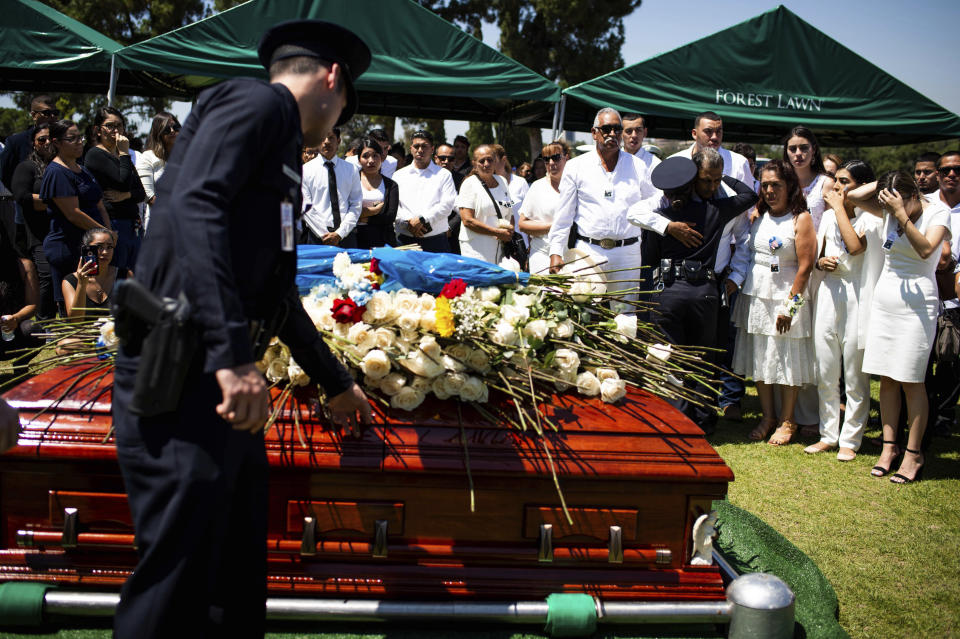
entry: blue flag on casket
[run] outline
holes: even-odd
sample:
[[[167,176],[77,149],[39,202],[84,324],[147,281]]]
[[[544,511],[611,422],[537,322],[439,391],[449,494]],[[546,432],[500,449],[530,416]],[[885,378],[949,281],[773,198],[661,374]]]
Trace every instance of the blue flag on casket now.
[[[389,247],[376,248],[371,250],[351,249],[322,245],[299,245],[296,282],[301,296],[307,295],[312,288],[320,284],[335,286],[336,278],[333,274],[333,262],[337,254],[345,251],[353,262],[369,262],[372,256],[379,261],[379,267],[385,278],[380,290],[393,291],[404,288],[437,295],[446,283],[455,278],[461,278],[467,285],[480,287],[513,284],[526,284],[529,280],[529,273],[517,273],[488,262],[453,254],[400,250]]]

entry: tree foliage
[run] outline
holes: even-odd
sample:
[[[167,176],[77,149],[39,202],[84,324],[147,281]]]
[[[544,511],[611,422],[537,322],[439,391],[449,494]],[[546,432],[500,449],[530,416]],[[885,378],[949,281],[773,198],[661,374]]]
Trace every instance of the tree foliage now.
[[[92,28],[124,45],[129,45],[167,32],[200,19],[210,14],[209,4],[201,0],[43,0],[44,3]]]
[[[7,137],[13,134],[26,129],[32,125],[33,121],[29,114],[23,109],[0,107],[0,140],[4,140]]]

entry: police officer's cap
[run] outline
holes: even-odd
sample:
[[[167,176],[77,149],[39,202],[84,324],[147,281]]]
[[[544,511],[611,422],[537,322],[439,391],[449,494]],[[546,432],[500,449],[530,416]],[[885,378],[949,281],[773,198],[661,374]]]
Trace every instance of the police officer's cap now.
[[[655,167],[651,176],[653,184],[656,188],[665,191],[676,190],[688,184],[697,174],[697,166],[691,159],[683,157],[670,157],[665,160]]]
[[[283,22],[273,26],[263,35],[258,48],[258,58],[266,69],[279,60],[302,56],[313,57],[329,63],[338,63],[341,68],[346,90],[347,102],[336,125],[342,125],[356,112],[358,101],[354,81],[367,70],[371,62],[371,52],[363,40],[350,30],[335,24],[315,19],[305,19]]]

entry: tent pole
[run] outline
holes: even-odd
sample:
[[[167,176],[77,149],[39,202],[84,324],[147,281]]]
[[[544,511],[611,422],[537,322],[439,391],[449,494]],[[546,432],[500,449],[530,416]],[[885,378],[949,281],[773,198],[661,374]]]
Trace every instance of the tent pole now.
[[[562,94],[560,102],[559,119],[557,131],[557,136],[556,134],[555,139],[559,139],[563,135],[564,131],[564,123],[566,104],[566,96]]]
[[[115,55],[111,55],[111,61],[109,83],[107,97],[108,105],[112,106],[114,102],[116,93],[117,72],[116,70]]]
[[[559,108],[559,102],[554,104],[553,115],[552,127],[551,132],[551,136],[550,140],[553,141],[557,139],[558,128]]]

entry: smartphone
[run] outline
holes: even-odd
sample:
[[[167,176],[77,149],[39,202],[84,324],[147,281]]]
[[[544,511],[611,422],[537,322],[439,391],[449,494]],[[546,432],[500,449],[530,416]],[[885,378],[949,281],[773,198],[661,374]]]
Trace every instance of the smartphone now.
[[[425,233],[428,234],[432,232],[432,226],[422,215],[420,218],[421,223],[425,230]]]
[[[83,247],[82,260],[85,263],[93,263],[93,269],[88,271],[88,275],[92,275],[95,276],[99,274],[98,255],[98,250],[96,247],[87,246]]]

